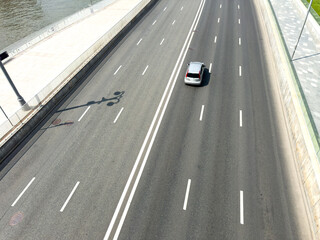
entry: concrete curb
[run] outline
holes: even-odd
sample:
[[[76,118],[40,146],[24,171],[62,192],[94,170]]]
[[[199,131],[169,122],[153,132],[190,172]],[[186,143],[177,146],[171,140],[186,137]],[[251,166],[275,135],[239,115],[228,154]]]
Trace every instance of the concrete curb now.
[[[83,82],[85,77],[93,71],[98,66],[101,61],[121,40],[158,1],[159,0],[142,0],[138,5],[107,33],[97,41],[89,52],[90,56],[88,55],[85,61],[81,65],[76,67],[73,69],[67,69],[62,73],[65,77],[65,80],[51,92],[45,100],[28,116],[24,119],[20,125],[16,126],[15,133],[0,147],[0,164],[21,144],[23,145],[24,140],[42,123],[61,101],[65,100],[65,97],[75,88],[79,86]]]
[[[285,110],[286,120],[291,139],[294,152],[302,181],[303,187],[307,201],[307,203],[312,219],[313,231],[316,237],[320,239],[320,170],[319,160],[317,154],[317,150],[319,153],[319,145],[315,138],[316,135],[310,126],[313,121],[310,112],[306,106],[297,75],[293,66],[290,55],[283,37],[273,9],[270,0],[259,0],[265,11],[261,11],[269,37],[268,41],[272,47],[275,65],[274,65],[279,73],[278,84],[280,93]]]

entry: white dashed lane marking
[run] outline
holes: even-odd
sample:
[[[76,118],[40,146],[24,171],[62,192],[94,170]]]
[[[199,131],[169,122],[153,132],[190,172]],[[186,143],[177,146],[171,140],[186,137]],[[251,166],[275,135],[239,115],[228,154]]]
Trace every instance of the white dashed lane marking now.
[[[63,212],[68,203],[76,190],[80,182],[78,181],[74,187],[72,191],[68,197],[64,204],[60,210],[60,212]]]
[[[137,43],[136,45],[139,45],[142,40],[142,37]]]
[[[199,120],[202,121],[204,109],[204,105],[202,105],[201,109],[200,116]]]
[[[26,191],[30,186],[35,179],[35,177],[33,177],[26,187],[24,189],[13,203],[11,206],[14,207],[15,205]]]
[[[190,188],[191,183],[191,179],[188,179],[188,181],[186,191],[184,203],[183,208],[183,210],[186,210],[187,208],[188,199]]]
[[[145,74],[149,66],[147,65],[142,74],[143,76]]]
[[[120,111],[116,117],[113,123],[116,123],[124,108],[123,106]]]
[[[121,64],[116,71],[115,70],[114,75],[116,75],[121,68],[122,66]]]
[[[243,196],[243,191],[240,191],[240,224],[242,224],[243,226],[244,222],[244,210],[243,203],[244,205]]]
[[[81,120],[90,108],[90,106],[88,106],[88,107],[78,120],[80,123]]]

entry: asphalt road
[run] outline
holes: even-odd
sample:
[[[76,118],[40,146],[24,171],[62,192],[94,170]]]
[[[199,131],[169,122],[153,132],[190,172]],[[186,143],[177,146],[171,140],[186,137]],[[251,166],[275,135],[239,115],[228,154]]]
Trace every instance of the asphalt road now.
[[[76,92],[72,94],[22,149],[16,153],[1,173],[0,192],[0,239],[110,239],[114,238],[126,239],[311,239],[308,220],[295,170],[282,116],[272,86],[270,69],[266,69],[266,61],[262,41],[263,35],[258,27],[252,0],[227,1],[193,0],[161,0],[132,30],[104,60]],[[203,61],[207,66],[204,83],[201,87],[186,86],[183,82],[186,66],[189,61]]]

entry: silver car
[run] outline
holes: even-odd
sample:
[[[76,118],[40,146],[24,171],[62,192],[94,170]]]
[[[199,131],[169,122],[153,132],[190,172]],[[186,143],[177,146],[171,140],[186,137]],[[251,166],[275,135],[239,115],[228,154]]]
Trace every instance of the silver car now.
[[[204,63],[198,62],[190,62],[188,65],[187,71],[184,80],[185,84],[196,85],[201,85],[203,78],[204,70],[205,66]]]

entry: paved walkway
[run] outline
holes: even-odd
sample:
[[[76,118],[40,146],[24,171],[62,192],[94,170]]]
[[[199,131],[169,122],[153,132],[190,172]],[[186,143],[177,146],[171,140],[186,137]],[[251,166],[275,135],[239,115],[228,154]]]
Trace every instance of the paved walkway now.
[[[142,0],[117,0],[111,2],[109,5],[93,14],[57,32],[14,56],[7,61],[4,61],[4,65],[18,90],[27,103],[33,98],[65,69],[79,57],[84,52],[106,33],[138,4]],[[14,92],[5,77],[1,70],[0,72],[0,105],[8,116],[13,116],[21,107]],[[3,113],[0,110],[0,134],[1,132],[1,125],[9,125]]]
[[[316,22],[311,14],[309,14],[306,26],[303,32],[298,46],[294,56],[293,61],[296,70],[313,117],[318,131],[320,134],[320,26],[316,24]],[[301,2],[300,0],[270,0],[276,14],[283,35],[291,56],[293,52],[299,36],[306,14],[307,10]]]

